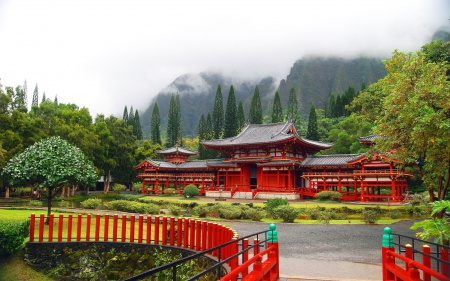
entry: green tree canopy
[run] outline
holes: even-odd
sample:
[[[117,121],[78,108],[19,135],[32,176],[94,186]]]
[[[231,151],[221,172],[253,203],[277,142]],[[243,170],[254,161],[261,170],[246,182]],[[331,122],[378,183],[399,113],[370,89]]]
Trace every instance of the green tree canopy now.
[[[352,106],[360,110],[359,114],[366,115],[364,108],[368,108],[368,114],[373,114],[374,109],[379,113],[375,120],[374,133],[379,136],[375,148],[381,151],[395,151],[395,157],[407,165],[413,165],[417,168],[430,195],[431,201],[435,196],[440,200],[444,199],[449,186],[450,164],[450,113],[450,83],[446,73],[450,67],[447,61],[434,54],[433,57],[437,57],[436,61],[430,60],[428,51],[435,42],[424,46],[421,51],[406,54],[398,51],[394,52],[392,58],[385,62],[388,75],[371,86],[364,92],[359,95]],[[441,52],[449,52],[450,44],[441,50]],[[377,93],[370,97],[366,96],[373,92]],[[375,105],[368,105],[368,101],[372,101]]]
[[[242,99],[241,101],[240,99],[237,111],[237,133],[241,133],[240,132],[244,127],[246,122],[245,113],[243,107]]]
[[[280,96],[278,91],[276,91],[274,99],[273,107],[272,112],[272,123],[276,123],[284,121],[283,120],[283,108],[282,108]]]
[[[260,96],[258,84],[255,87],[254,93],[252,97],[250,108],[249,117],[249,122],[252,124],[262,124],[263,122],[263,114]]]
[[[297,131],[300,131],[301,127],[301,123],[300,125],[301,120],[299,112],[299,106],[296,93],[294,88],[291,88],[290,90],[286,114],[286,118],[293,121],[297,129]]]
[[[312,105],[309,116],[309,120],[308,125],[306,138],[312,140],[319,140],[318,129],[317,116],[315,107]]]
[[[51,199],[55,196],[56,192],[64,186],[83,185],[88,186],[95,185],[98,177],[91,162],[85,156],[81,150],[59,137],[51,137],[38,142],[24,150],[24,152],[16,155],[10,160],[4,168],[2,174],[6,175],[11,186],[20,186],[27,184],[43,189],[47,189],[48,207],[48,216],[51,212]]]
[[[158,144],[162,145],[161,135],[160,130],[160,121],[161,123],[159,109],[158,104],[156,101],[153,107],[151,119],[151,142],[154,144]]]
[[[221,136],[223,131],[224,119],[223,98],[221,91],[221,86],[219,83],[218,85],[215,97],[213,111],[212,116],[212,120],[214,139],[219,139]]]
[[[236,135],[237,131],[237,115],[236,100],[234,92],[234,88],[231,84],[227,101],[226,108],[225,118],[224,129],[224,138],[232,137]]]

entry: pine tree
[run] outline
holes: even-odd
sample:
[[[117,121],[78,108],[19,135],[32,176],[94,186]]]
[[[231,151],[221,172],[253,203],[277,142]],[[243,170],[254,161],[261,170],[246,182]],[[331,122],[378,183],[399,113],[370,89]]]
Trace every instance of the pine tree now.
[[[262,124],[263,119],[263,115],[260,97],[258,85],[256,85],[252,98],[249,115],[249,122],[252,124]]]
[[[308,125],[306,138],[312,140],[319,140],[318,131],[318,127],[316,110],[314,106],[315,105],[312,105],[309,116],[309,120]]]
[[[212,116],[213,128],[214,137],[215,139],[219,139],[221,137],[223,129],[224,120],[223,99],[221,91],[221,86],[222,85],[218,84],[214,104],[213,112]]]
[[[181,140],[181,116],[179,111],[180,107],[179,96],[177,93],[177,96],[172,95],[170,100],[169,107],[168,117],[167,130],[167,138],[166,147],[171,147],[176,146],[177,142]]]
[[[36,82],[35,88],[33,94],[32,103],[32,107],[38,107],[38,85]]]
[[[324,114],[324,118],[329,118],[329,109],[328,105],[327,100],[325,100],[323,106]]]
[[[298,108],[298,102],[295,90],[296,89],[292,88],[291,87],[289,95],[288,104],[286,115],[287,120],[292,120],[298,131],[300,128],[300,116]]]
[[[142,140],[143,138],[142,130],[141,127],[139,114],[137,108],[134,115],[134,122],[133,133],[136,137],[137,140]]]
[[[212,128],[213,128],[211,114],[208,112],[206,120],[206,135],[205,135],[207,140],[213,139]]]
[[[336,103],[334,94],[332,92],[330,99],[330,106],[329,104],[330,111],[329,109],[330,113],[330,117],[332,118],[336,118],[337,117],[336,114],[337,116],[336,109]]]
[[[131,104],[130,109],[127,122],[127,126],[132,126],[133,128],[135,124],[134,123],[135,119],[134,116],[134,112],[133,107]]]
[[[241,133],[240,132],[244,127],[246,123],[245,112],[244,112],[242,100],[240,100],[239,103],[237,113],[237,133]]]
[[[335,113],[336,111],[336,117],[340,117],[343,116],[343,106],[342,99],[340,94],[338,94],[336,99],[336,103],[335,105],[336,109]]]
[[[160,117],[159,108],[157,102],[155,102],[152,113],[151,122],[151,142],[154,144],[158,144],[162,145],[160,130]]]
[[[224,138],[232,137],[236,135],[237,131],[237,115],[236,100],[234,92],[234,88],[231,84],[227,101],[225,117],[224,130]]]
[[[46,101],[46,97],[45,92],[44,90],[42,100],[41,102],[45,102]]]
[[[128,112],[126,104],[123,112],[123,118],[125,125],[128,125]]]
[[[276,123],[284,121],[283,120],[283,109],[281,103],[280,96],[278,91],[276,91],[274,99],[272,114],[272,123]]]
[[[205,148],[201,145],[201,141],[204,140],[206,140],[206,123],[205,119],[204,114],[202,114],[199,121],[197,128],[198,135],[199,139],[198,151],[199,155],[199,159],[207,159],[207,152]]]

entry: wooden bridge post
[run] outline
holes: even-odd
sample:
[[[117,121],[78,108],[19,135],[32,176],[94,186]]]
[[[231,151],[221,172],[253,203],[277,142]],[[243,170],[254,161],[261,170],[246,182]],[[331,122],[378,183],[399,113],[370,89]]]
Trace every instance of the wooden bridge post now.
[[[269,226],[268,239],[268,247],[274,246],[274,251],[269,254],[269,257],[272,257],[276,259],[276,264],[273,269],[273,272],[271,269],[271,275],[276,275],[276,280],[280,279],[279,278],[279,252],[278,241],[278,237],[275,224],[270,224]]]
[[[429,246],[427,245],[423,245],[422,248],[423,253],[427,255],[422,255],[422,264],[427,267],[430,268],[431,268],[431,260],[429,256],[431,254],[431,250]],[[423,272],[423,281],[431,281],[431,276],[428,272],[424,271]]]
[[[445,276],[450,276],[450,266],[444,262],[441,262],[441,274]],[[441,248],[440,250],[441,256],[442,261],[443,261],[449,262],[450,254],[448,249]]]
[[[392,231],[390,227],[385,227],[384,229],[384,233],[382,237],[382,273],[383,281],[392,280],[394,280],[394,276],[393,273],[387,270],[387,264],[394,264],[395,262],[394,258],[387,253],[390,251],[394,251],[394,239],[392,235],[391,236]]]

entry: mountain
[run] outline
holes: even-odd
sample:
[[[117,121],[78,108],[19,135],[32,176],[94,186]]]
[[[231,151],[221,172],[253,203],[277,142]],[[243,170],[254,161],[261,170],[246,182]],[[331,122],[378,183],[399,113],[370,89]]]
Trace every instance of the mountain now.
[[[287,103],[290,89],[294,87],[296,91],[302,116],[307,116],[312,104],[317,108],[323,108],[324,102],[328,100],[332,93],[336,95],[344,92],[349,86],[353,86],[357,92],[360,90],[363,82],[366,86],[375,82],[386,75],[386,70],[380,58],[379,59],[362,57],[353,59],[348,59],[333,57],[309,57],[295,62],[287,78],[281,80],[278,89],[283,106],[285,107]]]
[[[224,108],[225,108],[231,83],[234,87],[237,102],[243,101],[245,114],[248,115],[251,99],[256,83],[259,87],[262,105],[265,116],[271,116],[273,99],[275,91],[279,91],[283,108],[287,107],[289,92],[291,87],[295,87],[298,97],[301,114],[306,117],[312,104],[317,108],[322,108],[325,100],[328,100],[332,93],[339,94],[344,92],[349,86],[353,86],[356,91],[360,90],[363,82],[367,86],[385,76],[386,71],[381,59],[363,57],[352,59],[348,59],[333,57],[309,57],[296,61],[293,65],[288,76],[279,82],[271,76],[261,79],[248,80],[228,76],[215,72],[204,72],[197,74],[186,74],[177,78],[157,95],[151,102],[148,108],[140,117],[144,140],[150,137],[150,122],[154,101],[158,102],[161,120],[161,130],[164,134],[167,122],[168,108],[171,95],[179,93],[180,99],[183,133],[184,137],[195,137],[197,132],[197,126],[200,116],[212,112],[217,85],[221,84]],[[268,118],[265,122],[271,122]]]
[[[237,102],[242,99],[246,115],[247,113],[256,84],[258,84],[263,108],[267,107],[267,105],[273,97],[278,83],[273,77],[268,77],[261,79],[242,79],[228,76],[215,72],[203,72],[198,74],[186,74],[177,78],[169,85],[165,88],[151,101],[150,105],[140,117],[144,139],[149,138],[150,132],[150,123],[153,106],[155,102],[158,102],[161,120],[161,131],[165,132],[167,121],[169,103],[171,95],[178,93],[180,98],[181,111],[183,131],[183,136],[190,137],[195,137],[197,132],[197,127],[199,119],[202,114],[212,113],[214,101],[218,84],[221,84],[224,108],[225,108],[229,93],[230,85],[233,85]]]

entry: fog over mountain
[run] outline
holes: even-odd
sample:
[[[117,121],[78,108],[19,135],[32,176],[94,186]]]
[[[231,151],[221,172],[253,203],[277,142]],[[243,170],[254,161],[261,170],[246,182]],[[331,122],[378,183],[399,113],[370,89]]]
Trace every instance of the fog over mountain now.
[[[269,76],[279,81],[286,78],[294,62],[308,55],[333,56],[352,58],[363,56],[368,57],[388,57],[395,48],[407,52],[414,51],[427,42],[438,28],[449,26],[450,1],[444,0],[371,0],[367,1],[349,0],[336,1],[332,0],[297,1],[291,0],[269,1],[209,1],[203,0],[181,1],[103,1],[5,0],[0,2],[0,36],[3,40],[0,49],[0,79],[4,86],[20,86],[27,78],[29,92],[38,82],[40,97],[45,90],[47,98],[53,98],[57,95],[60,102],[88,107],[92,115],[99,113],[121,115],[125,104],[144,111],[156,95],[178,77],[188,73],[198,74],[207,71],[254,81]],[[200,80],[198,85],[193,82],[198,87],[206,86]]]

